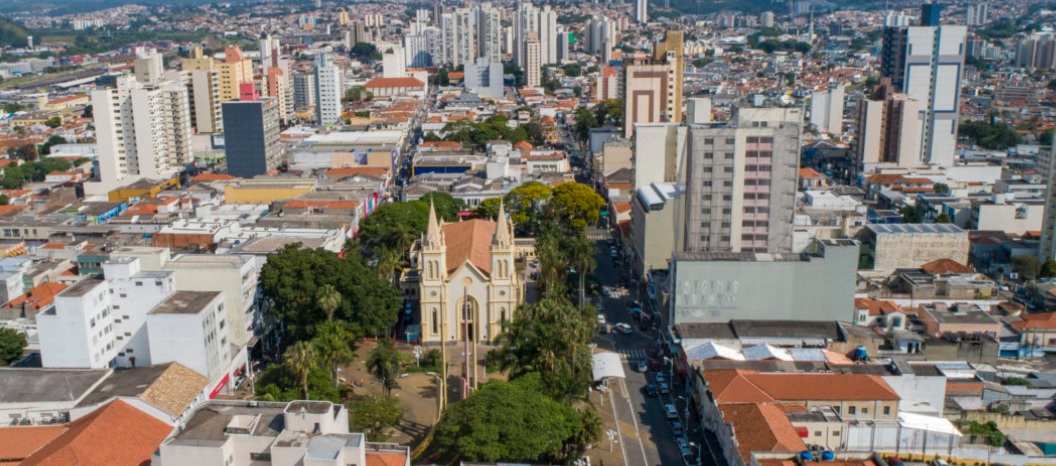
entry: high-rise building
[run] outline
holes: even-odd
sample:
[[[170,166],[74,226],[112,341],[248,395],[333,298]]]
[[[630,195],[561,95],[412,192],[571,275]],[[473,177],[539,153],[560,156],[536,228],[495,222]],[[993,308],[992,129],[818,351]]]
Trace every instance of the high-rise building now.
[[[855,148],[858,170],[863,171],[876,164],[891,164],[903,167],[914,167],[919,165],[919,155],[923,122],[921,118],[921,103],[906,94],[897,92],[886,77],[873,91],[872,95],[860,101],[857,134]]]
[[[682,122],[682,91],[684,66],[683,43],[683,32],[678,30],[667,30],[663,40],[654,45],[654,51],[651,64],[633,64],[626,67],[622,94],[624,98],[624,138],[632,138],[635,123]]]
[[[441,19],[441,44],[442,58],[441,63],[457,67],[474,61],[472,14],[471,10],[464,8],[457,8],[453,12],[442,14]]]
[[[1036,165],[1043,173],[1047,182],[1041,239],[1039,246],[1039,254],[1042,261],[1049,259],[1056,259],[1056,145],[1043,148],[1039,151]]]
[[[761,14],[759,21],[760,26],[770,28],[774,27],[775,16],[773,12],[767,11]]]
[[[337,19],[338,25],[342,26],[347,25],[350,21],[349,13],[346,10],[342,9],[338,13],[338,17]]]
[[[531,2],[521,2],[514,14],[512,37],[514,42],[513,49],[513,60],[516,65],[524,69],[527,61],[525,52],[528,33],[539,31],[539,11]]]
[[[532,31],[528,33],[525,44],[525,65],[526,87],[540,87],[542,78],[541,47],[537,32]]]
[[[320,125],[327,125],[340,122],[342,114],[342,106],[341,101],[344,91],[341,69],[329,62],[326,53],[319,53],[315,59],[316,123]]]
[[[843,130],[842,126],[844,110],[844,101],[845,93],[843,84],[837,84],[826,91],[814,93],[812,97],[810,123],[820,132],[824,132],[833,135],[841,135]]]
[[[217,133],[222,131],[222,120],[221,105],[219,93],[219,76],[218,71],[193,70],[189,71],[168,71],[165,75],[166,80],[182,83],[187,89],[189,97],[189,110],[192,117],[192,127],[195,133]]]
[[[289,109],[287,103],[288,85],[288,81],[283,71],[280,67],[269,67],[265,76],[266,82],[267,95],[275,98],[277,113],[281,122],[285,123],[292,115],[292,109]]]
[[[299,72],[293,73],[293,84],[294,106],[295,110],[303,110],[315,105],[315,78],[314,74]]]
[[[407,66],[406,57],[402,47],[399,45],[391,44],[393,45],[385,45],[382,55],[382,67],[383,77],[388,78],[397,78],[407,76]]]
[[[545,5],[539,13],[538,26],[540,49],[540,60],[542,65],[554,64],[558,62],[557,53],[558,29],[557,16],[557,12],[552,9],[550,5]]]
[[[136,79],[140,82],[146,84],[156,83],[162,80],[164,72],[163,59],[162,55],[152,48],[137,47],[133,66]]]
[[[558,37],[557,44],[557,62],[559,63],[571,58],[572,41],[574,37],[572,34],[563,28],[559,28],[557,36]]]
[[[1041,34],[1035,33],[1021,41],[1017,47],[1014,66],[1025,67],[1029,67],[1045,69],[1052,68],[1056,62],[1056,41],[1051,34]]]
[[[133,76],[122,76],[117,79],[116,88],[92,91],[92,101],[98,146],[100,179],[105,186],[118,186],[127,181],[145,178],[152,179],[163,179],[173,176],[192,160],[191,143],[191,120],[187,87],[179,83],[166,81],[156,84],[140,84]]]
[[[984,1],[979,3],[971,4],[971,3],[966,6],[966,25],[971,26],[978,26],[985,25],[988,21],[988,4]]]
[[[501,62],[490,62],[485,59],[480,59],[475,63],[469,63],[465,65],[464,72],[464,85],[466,89],[481,96],[500,98],[504,96],[503,73],[503,67]]]
[[[595,94],[595,98],[599,100],[615,99],[621,97],[619,68],[614,66],[602,66],[600,70],[600,75],[596,81]]]
[[[247,178],[264,174],[280,165],[282,161],[282,147],[280,143],[280,115],[278,99],[270,96],[253,100],[245,100],[226,102],[222,105],[225,118],[225,155],[228,174],[239,177]]]
[[[636,22],[643,24],[648,23],[648,0],[636,0],[635,16]]]
[[[440,34],[438,29],[431,27],[426,27],[417,32],[403,36],[403,48],[405,55],[405,63],[410,67],[414,68],[429,67],[434,65],[434,50],[436,50],[436,37]]]
[[[959,115],[959,101],[967,31],[965,26],[937,26],[914,26],[884,29],[881,62],[882,77],[890,78],[896,90],[907,94],[920,103],[923,123],[922,142],[917,164],[944,166],[953,166]],[[925,4],[923,14],[929,23],[937,14],[935,4]]]
[[[921,5],[921,11],[920,26],[941,26],[941,16],[942,4],[934,3],[925,3]]]
[[[245,57],[240,48],[236,44],[225,48],[225,57],[223,61],[216,64],[219,72],[220,82],[220,92],[221,102],[239,99],[240,94],[240,87],[242,83],[253,82],[253,69],[252,62],[249,58]]]
[[[685,191],[678,214],[675,250],[683,252],[750,252],[783,253],[792,252],[792,225],[795,207],[803,115],[799,108],[738,108],[730,124],[691,125],[688,130],[686,151],[680,176],[684,182]]]
[[[493,7],[489,4],[484,4],[476,9],[476,16],[477,32],[476,37],[477,57],[484,59],[491,63],[501,63],[501,38],[502,34],[501,17],[501,11]]]
[[[588,50],[593,54],[603,54],[604,51],[612,48],[616,41],[617,31],[617,24],[609,18],[605,17],[592,19],[588,24],[587,39]]]

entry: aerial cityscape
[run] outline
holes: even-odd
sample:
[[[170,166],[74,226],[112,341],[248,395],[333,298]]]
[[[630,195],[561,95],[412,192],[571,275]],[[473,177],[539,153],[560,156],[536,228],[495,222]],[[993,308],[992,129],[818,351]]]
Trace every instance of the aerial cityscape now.
[[[710,0],[392,0],[0,0],[0,465],[84,466],[973,466],[1056,466],[1056,3],[1038,0]]]

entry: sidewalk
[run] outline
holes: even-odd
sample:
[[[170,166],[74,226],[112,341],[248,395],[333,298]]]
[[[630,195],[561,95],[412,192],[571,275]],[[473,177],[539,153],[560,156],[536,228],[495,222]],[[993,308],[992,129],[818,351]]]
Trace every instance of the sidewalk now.
[[[601,438],[598,443],[587,449],[585,456],[589,457],[591,466],[605,465],[610,466],[635,466],[626,464],[619,442],[619,436],[611,446],[612,451],[610,453],[610,441],[606,433],[609,430],[617,431],[617,423],[614,416],[609,394],[604,394],[604,405],[602,401],[602,393],[597,390],[592,390],[589,397],[590,402],[596,409],[603,423]],[[626,427],[622,425],[618,427],[622,431]]]

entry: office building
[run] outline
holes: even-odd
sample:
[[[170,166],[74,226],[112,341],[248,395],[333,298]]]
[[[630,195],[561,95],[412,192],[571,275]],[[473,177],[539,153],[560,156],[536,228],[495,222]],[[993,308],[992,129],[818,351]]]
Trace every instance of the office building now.
[[[490,62],[484,59],[480,59],[475,63],[466,64],[464,70],[464,85],[467,90],[483,97],[501,98],[504,96],[503,73],[503,65],[499,62]]]
[[[725,125],[691,125],[688,131],[682,173],[685,189],[682,212],[676,223],[676,251],[695,252],[751,252],[792,253],[792,226],[797,188],[803,117],[799,108],[738,108],[732,121]]]
[[[406,58],[403,49],[400,45],[386,45],[382,54],[382,70],[384,78],[399,78],[407,76],[407,67]]]
[[[502,59],[501,41],[502,29],[501,20],[502,12],[489,4],[483,4],[476,11],[476,19],[477,29],[476,40],[477,58],[486,60],[491,63],[501,63]]]
[[[843,84],[838,84],[831,87],[825,92],[815,92],[812,97],[810,123],[815,127],[818,132],[823,132],[832,135],[841,135],[844,109],[844,99],[845,93]]]
[[[99,173],[102,183],[109,187],[116,187],[122,183],[143,178],[154,179],[170,178],[192,161],[191,146],[191,120],[187,87],[177,82],[165,81],[156,85],[147,85],[137,82],[134,76],[117,77],[116,88],[96,90],[91,93],[99,154]]]
[[[450,13],[446,13],[441,16],[441,39],[440,48],[442,53],[441,64],[446,64],[457,67],[474,61],[474,32],[472,24],[472,11],[466,8],[459,8]]]
[[[248,82],[253,82],[253,70],[252,61],[242,53],[241,49],[236,45],[226,47],[224,60],[216,64],[219,73],[220,83],[220,92],[221,102],[225,102],[238,99],[240,95],[240,84]]]
[[[541,55],[541,45],[538,37],[538,33],[533,31],[528,33],[525,44],[525,65],[526,87],[540,87],[542,78]]]
[[[155,84],[162,80],[164,72],[163,57],[154,48],[149,48],[137,47],[133,67],[137,81],[147,84]]]
[[[315,81],[316,123],[320,125],[328,125],[341,122],[342,114],[342,105],[341,101],[344,91],[341,69],[330,63],[325,53],[321,53],[315,56]]]
[[[315,105],[315,95],[314,74],[299,72],[293,73],[293,83],[294,105],[295,110],[302,110],[307,109]]]
[[[539,28],[539,11],[531,2],[522,2],[514,13],[512,33],[514,43],[513,48],[513,60],[515,64],[523,69],[527,75],[526,41],[530,32],[538,32]]]
[[[280,122],[278,100],[272,96],[253,100],[231,101],[223,104],[227,173],[237,177],[247,178],[265,174],[270,170],[277,168],[282,162],[282,147],[280,143]]]
[[[638,23],[644,24],[648,23],[648,0],[636,0],[635,11],[635,18]]]
[[[905,94],[896,92],[888,79],[884,78],[867,99],[863,99],[859,105],[857,136],[854,146],[857,159],[858,170],[863,171],[874,165],[895,165],[901,167],[914,167],[920,165],[919,155],[922,141],[921,136],[923,125],[920,102]]]
[[[921,104],[923,124],[921,135],[921,145],[918,157],[918,164],[948,167],[953,165],[959,115],[959,102],[967,27],[934,24],[938,17],[938,4],[924,4],[922,10],[922,26],[884,28],[881,61],[881,77],[890,78],[897,91],[907,94]]]

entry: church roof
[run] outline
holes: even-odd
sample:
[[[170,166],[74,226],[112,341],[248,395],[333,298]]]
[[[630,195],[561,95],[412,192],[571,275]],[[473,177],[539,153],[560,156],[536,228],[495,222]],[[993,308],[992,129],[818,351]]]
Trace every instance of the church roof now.
[[[446,244],[446,257],[448,273],[452,272],[460,266],[467,260],[484,273],[490,275],[491,257],[491,239],[496,230],[497,223],[489,220],[479,219],[474,219],[455,223],[445,224],[442,228]]]

